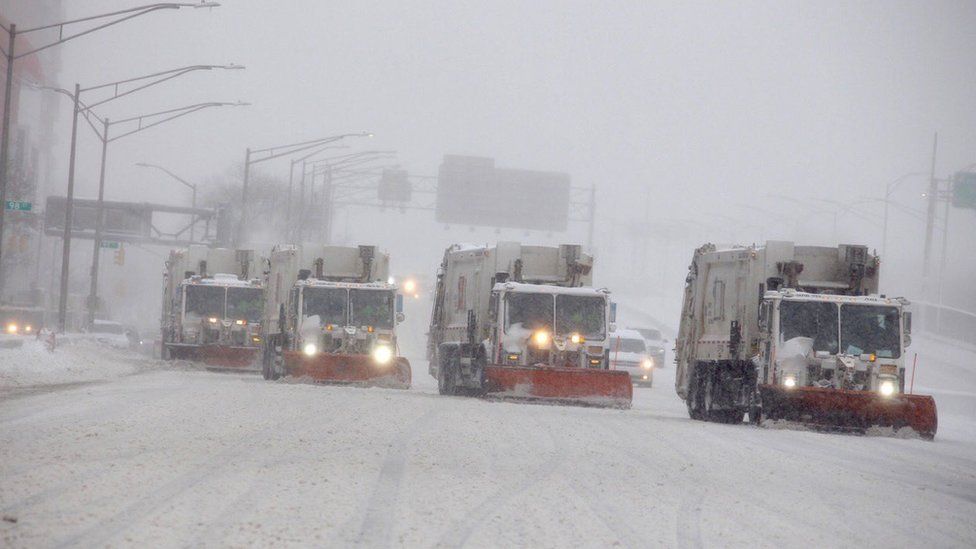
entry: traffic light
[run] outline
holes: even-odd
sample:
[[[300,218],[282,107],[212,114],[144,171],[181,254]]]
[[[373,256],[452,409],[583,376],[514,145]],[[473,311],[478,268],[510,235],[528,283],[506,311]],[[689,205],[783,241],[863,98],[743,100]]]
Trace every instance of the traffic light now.
[[[114,263],[117,265],[124,265],[125,259],[125,249],[120,245],[118,249],[114,253]]]

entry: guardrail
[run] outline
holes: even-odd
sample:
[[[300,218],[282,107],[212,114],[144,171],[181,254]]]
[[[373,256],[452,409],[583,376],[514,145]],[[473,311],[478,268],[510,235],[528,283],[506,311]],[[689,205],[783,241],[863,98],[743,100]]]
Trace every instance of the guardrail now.
[[[971,346],[976,345],[976,313],[945,305],[921,301],[912,301],[913,311],[913,331],[936,335]]]

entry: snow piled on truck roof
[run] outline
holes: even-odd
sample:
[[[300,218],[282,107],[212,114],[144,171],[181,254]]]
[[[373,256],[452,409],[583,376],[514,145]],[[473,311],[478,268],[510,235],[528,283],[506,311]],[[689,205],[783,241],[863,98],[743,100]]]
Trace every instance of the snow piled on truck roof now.
[[[542,284],[534,284],[510,282],[496,283],[493,289],[497,291],[503,290],[511,292],[534,293],[543,293],[565,295],[580,295],[589,296],[598,295],[602,296],[611,294],[609,290],[605,288],[579,287],[571,287]]]

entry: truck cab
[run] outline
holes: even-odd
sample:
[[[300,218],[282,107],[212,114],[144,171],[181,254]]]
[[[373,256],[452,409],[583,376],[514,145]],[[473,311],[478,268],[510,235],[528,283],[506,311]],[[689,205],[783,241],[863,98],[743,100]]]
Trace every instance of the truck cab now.
[[[300,280],[292,289],[288,305],[289,314],[287,320],[290,332],[297,335],[296,347],[306,356],[313,357],[320,353],[337,354],[369,355],[380,364],[389,364],[396,355],[397,341],[395,331],[396,324],[403,320],[402,301],[395,285],[382,282],[364,283],[347,283],[313,279]]]
[[[608,341],[612,330],[611,307],[608,290],[603,289],[575,288],[506,282],[496,284],[492,289],[489,307],[490,336],[487,342],[492,362],[497,364],[530,366],[537,365],[604,369],[608,367]]]
[[[218,273],[211,277],[192,276],[180,283],[181,310],[174,328],[174,342],[187,345],[203,346],[208,345],[260,348],[261,314],[263,307],[263,288],[258,280],[242,281],[232,274]]]
[[[853,296],[812,294],[789,289],[765,292],[759,313],[760,343],[758,355],[759,377],[761,383],[785,388],[810,387],[876,392],[885,397],[904,392],[905,373],[904,350],[910,340],[910,312],[906,311],[907,300],[873,296]]]

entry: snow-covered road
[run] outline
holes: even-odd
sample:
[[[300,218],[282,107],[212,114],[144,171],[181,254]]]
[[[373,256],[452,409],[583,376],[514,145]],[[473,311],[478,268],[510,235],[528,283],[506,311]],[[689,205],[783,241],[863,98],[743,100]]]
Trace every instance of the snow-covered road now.
[[[940,409],[940,430],[935,441],[856,436],[690,422],[670,383],[673,369],[659,371],[655,388],[635,390],[634,409],[625,411],[524,404],[439,396],[421,361],[414,359],[415,388],[405,391],[264,382],[260,377],[192,371],[155,370],[74,387],[8,395],[0,405],[0,545],[7,547],[73,546],[261,546],[272,545],[543,546],[896,546],[973,547],[976,543],[976,355],[920,340],[918,386],[935,391]]]

